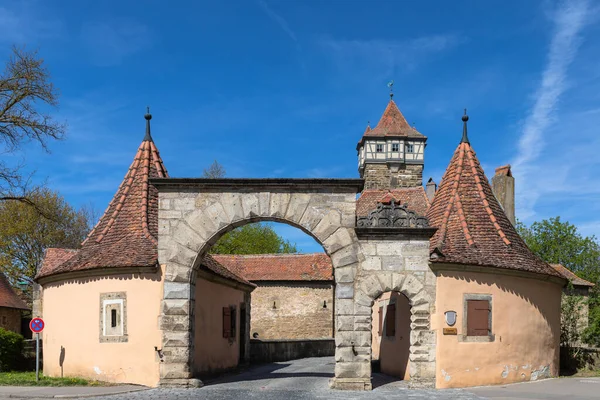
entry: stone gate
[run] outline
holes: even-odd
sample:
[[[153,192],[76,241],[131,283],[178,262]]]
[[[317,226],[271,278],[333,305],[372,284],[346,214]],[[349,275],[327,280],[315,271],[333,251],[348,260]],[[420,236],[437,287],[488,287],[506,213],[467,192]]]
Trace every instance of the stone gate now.
[[[435,295],[435,277],[428,265],[430,228],[409,222],[386,226],[369,223],[357,227],[356,198],[365,183],[362,179],[174,179],[151,180],[159,191],[159,224],[158,251],[159,263],[165,267],[165,278],[160,320],[160,327],[163,332],[163,351],[165,358],[160,370],[161,386],[201,384],[192,375],[194,337],[193,322],[195,272],[201,259],[208,250],[224,233],[250,222],[265,221],[283,222],[301,229],[320,243],[332,261],[336,282],[335,319],[336,365],[331,387],[342,389],[371,389],[371,308],[375,299],[385,291],[396,290],[406,295],[411,305],[410,367],[411,383],[433,386],[435,379],[435,336],[430,326],[430,316],[433,311]]]

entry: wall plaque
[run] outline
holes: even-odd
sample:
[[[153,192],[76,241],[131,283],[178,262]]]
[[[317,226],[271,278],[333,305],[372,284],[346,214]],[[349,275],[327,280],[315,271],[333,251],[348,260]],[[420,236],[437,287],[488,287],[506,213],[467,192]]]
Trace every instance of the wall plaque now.
[[[443,328],[443,334],[446,335],[457,335],[457,328]]]

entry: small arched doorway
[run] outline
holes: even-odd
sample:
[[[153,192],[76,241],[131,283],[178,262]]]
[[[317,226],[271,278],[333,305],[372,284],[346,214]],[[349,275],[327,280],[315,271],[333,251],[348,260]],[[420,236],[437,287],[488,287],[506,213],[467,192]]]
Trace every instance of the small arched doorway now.
[[[372,372],[388,375],[391,380],[402,380],[406,381],[410,379],[409,357],[410,351],[411,313],[409,300],[406,296],[396,291],[387,291],[380,295],[374,302],[372,309]]]

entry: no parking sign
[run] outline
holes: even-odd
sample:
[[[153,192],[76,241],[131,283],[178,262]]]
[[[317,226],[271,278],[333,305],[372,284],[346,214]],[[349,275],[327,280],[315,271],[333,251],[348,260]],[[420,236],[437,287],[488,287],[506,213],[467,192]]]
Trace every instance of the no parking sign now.
[[[29,325],[32,332],[36,333],[40,333],[44,330],[45,325],[44,321],[40,318],[36,318],[32,319]]]
[[[31,331],[37,334],[36,337],[36,382],[39,382],[39,335],[43,330],[45,326],[44,321],[40,318],[35,318],[31,320],[29,326]]]

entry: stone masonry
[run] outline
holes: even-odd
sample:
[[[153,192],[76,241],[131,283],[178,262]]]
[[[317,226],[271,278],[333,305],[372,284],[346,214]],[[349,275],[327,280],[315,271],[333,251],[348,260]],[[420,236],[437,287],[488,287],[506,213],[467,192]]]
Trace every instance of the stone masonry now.
[[[430,329],[430,316],[433,311],[435,291],[435,278],[428,266],[428,241],[391,238],[358,238],[355,229],[356,193],[362,189],[362,180],[218,180],[187,180],[165,179],[151,181],[159,189],[159,263],[165,266],[164,292],[159,323],[163,333],[163,351],[166,357],[160,368],[161,386],[192,386],[201,384],[192,374],[190,367],[193,363],[193,318],[195,269],[205,253],[224,233],[249,222],[264,221],[284,222],[301,229],[316,239],[331,258],[335,277],[335,326],[336,358],[335,375],[330,386],[340,389],[371,389],[371,307],[375,299],[385,291],[395,290],[406,295],[411,304],[410,371],[412,384],[433,386],[435,375],[435,335]]]
[[[331,338],[333,334],[333,310],[334,304],[333,297],[334,285],[329,282],[257,282],[258,287],[252,292],[251,335],[258,334],[258,339],[286,339]]]
[[[399,164],[373,163],[366,163],[363,174],[365,181],[365,189],[394,189],[404,187],[417,187],[422,185],[423,164]]]

